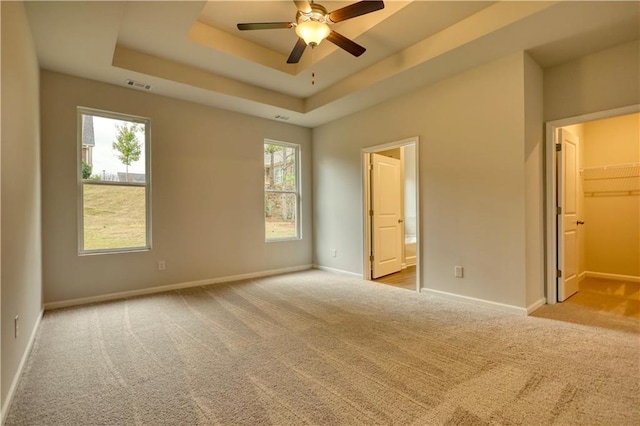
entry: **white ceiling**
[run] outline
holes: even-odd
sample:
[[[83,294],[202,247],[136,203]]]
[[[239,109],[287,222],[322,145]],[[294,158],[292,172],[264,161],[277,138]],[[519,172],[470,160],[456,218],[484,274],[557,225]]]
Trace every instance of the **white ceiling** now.
[[[27,10],[42,68],[123,86],[126,78],[150,84],[154,93],[272,119],[277,115],[289,117],[287,122],[312,127],[319,125],[511,53],[526,50],[545,68],[615,45],[640,38],[640,2],[630,1],[575,2],[387,1],[383,10],[335,24],[332,28],[367,48],[365,54],[356,58],[324,40],[316,49],[307,48],[299,65],[286,64],[286,60],[297,39],[293,29],[250,31],[238,31],[235,26],[239,22],[295,21],[296,8],[293,1],[214,1],[71,2],[27,1]],[[353,2],[320,1],[330,12]],[[311,85],[311,71],[316,73],[316,83]]]

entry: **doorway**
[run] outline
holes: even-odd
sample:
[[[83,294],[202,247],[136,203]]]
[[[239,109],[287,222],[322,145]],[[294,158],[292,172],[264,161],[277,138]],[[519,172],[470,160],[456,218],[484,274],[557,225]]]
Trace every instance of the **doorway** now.
[[[418,174],[419,170],[418,137],[362,149],[363,181],[364,254],[363,259],[364,279],[408,289],[420,291],[419,184]]]
[[[640,106],[634,106],[547,123],[546,165],[547,193],[546,199],[547,251],[546,295],[548,305],[560,302],[583,305],[589,309],[627,316],[640,317],[636,301],[627,297],[640,287]]]

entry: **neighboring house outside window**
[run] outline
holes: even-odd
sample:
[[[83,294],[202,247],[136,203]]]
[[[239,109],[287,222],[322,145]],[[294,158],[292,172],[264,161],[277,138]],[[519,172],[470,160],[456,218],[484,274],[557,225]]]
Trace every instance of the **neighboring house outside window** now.
[[[296,239],[300,239],[300,225],[299,221],[300,203],[299,178],[299,157],[300,145],[265,140],[264,145],[265,209],[265,235],[266,241],[272,241]]]
[[[95,144],[95,138],[93,124],[93,117],[90,115],[83,115],[82,126],[81,130],[82,132],[82,161],[88,165],[88,166],[92,166],[93,161],[92,156],[92,151]]]
[[[147,250],[151,248],[150,155],[150,123],[148,119],[121,114],[78,107],[79,142],[78,140],[79,217],[79,254],[88,254]]]

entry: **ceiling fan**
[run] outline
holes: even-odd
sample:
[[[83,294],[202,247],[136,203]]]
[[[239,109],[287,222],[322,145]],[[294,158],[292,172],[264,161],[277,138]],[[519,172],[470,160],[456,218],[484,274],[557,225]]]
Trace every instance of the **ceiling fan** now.
[[[368,0],[360,1],[328,13],[325,7],[312,1],[302,0],[293,0],[298,9],[296,15],[295,22],[240,23],[236,27],[241,30],[284,29],[294,28],[299,38],[286,63],[298,63],[307,45],[315,47],[325,38],[334,44],[357,57],[364,53],[366,49],[353,41],[331,29],[329,25],[370,13],[384,8],[384,2]]]

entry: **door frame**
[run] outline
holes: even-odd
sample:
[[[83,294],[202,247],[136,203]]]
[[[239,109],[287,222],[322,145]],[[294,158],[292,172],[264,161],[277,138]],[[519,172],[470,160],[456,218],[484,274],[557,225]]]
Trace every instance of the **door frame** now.
[[[556,273],[558,266],[559,247],[556,239],[557,235],[556,210],[557,186],[558,182],[555,145],[559,128],[591,121],[615,117],[640,112],[640,104],[607,110],[546,122],[545,145],[545,160],[544,164],[545,186],[545,219],[546,239],[545,262],[546,269],[545,282],[546,304],[557,304],[557,282]]]
[[[416,291],[420,293],[421,287],[421,208],[420,202],[419,139],[420,137],[416,136],[405,139],[369,147],[361,149],[362,175],[362,196],[363,206],[361,214],[363,218],[363,279],[367,280],[371,280],[371,263],[370,258],[372,238],[371,237],[371,218],[368,213],[371,208],[370,186],[371,186],[369,170],[369,154],[407,146],[411,145],[415,146],[416,193]]]

